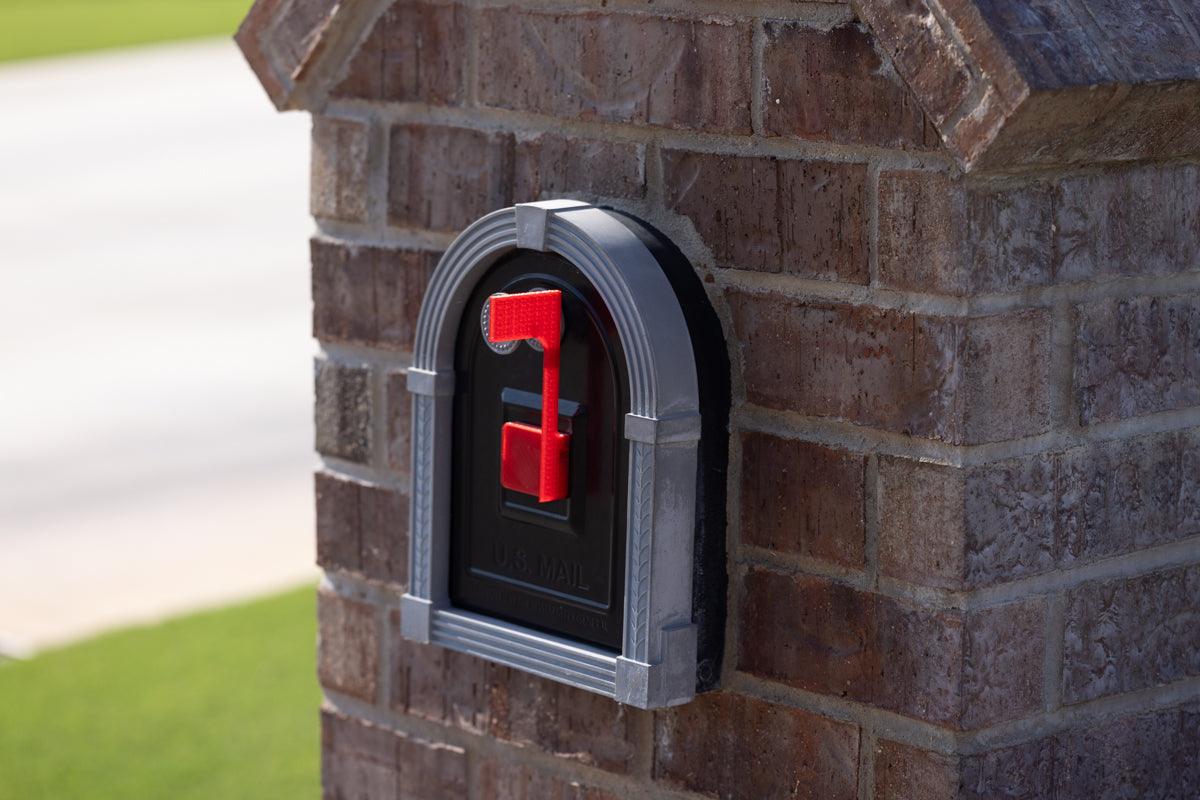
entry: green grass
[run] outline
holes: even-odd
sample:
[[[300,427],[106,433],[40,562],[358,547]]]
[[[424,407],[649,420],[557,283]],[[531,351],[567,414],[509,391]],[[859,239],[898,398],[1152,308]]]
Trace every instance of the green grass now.
[[[207,36],[231,35],[249,8],[251,0],[0,0],[0,61],[5,61]]]
[[[23,661],[0,664],[0,797],[4,800],[95,800],[283,798],[315,797],[319,791],[318,694],[314,667],[315,590],[308,587],[264,600],[169,621],[160,625],[121,631]]]

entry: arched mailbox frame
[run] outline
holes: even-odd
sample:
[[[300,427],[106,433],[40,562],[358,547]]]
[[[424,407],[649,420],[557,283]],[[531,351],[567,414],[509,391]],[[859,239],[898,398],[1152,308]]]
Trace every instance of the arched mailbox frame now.
[[[466,652],[645,708],[677,705],[693,698],[696,686],[697,632],[691,616],[698,448],[701,426],[695,358],[687,325],[670,283],[649,248],[612,212],[577,201],[560,200],[518,205],[483,216],[454,240],[435,269],[420,314],[408,389],[413,395],[410,590],[402,599],[402,636]],[[622,647],[620,654],[453,607],[448,592],[455,339],[470,291],[493,263],[517,249],[552,252],[570,261],[593,283],[611,313],[626,353],[630,387],[630,408],[623,432],[630,447],[626,560]]]

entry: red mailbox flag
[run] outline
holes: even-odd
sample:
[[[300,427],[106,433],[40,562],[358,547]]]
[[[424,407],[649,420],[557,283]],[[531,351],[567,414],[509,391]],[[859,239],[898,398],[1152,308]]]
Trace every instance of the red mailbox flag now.
[[[537,496],[540,503],[558,500],[567,497],[569,444],[570,434],[560,433],[557,428],[560,366],[561,294],[560,290],[541,290],[517,294],[496,294],[489,298],[489,338],[494,342],[534,339],[543,347],[541,427],[506,421],[502,429],[501,456],[501,483],[505,488]]]

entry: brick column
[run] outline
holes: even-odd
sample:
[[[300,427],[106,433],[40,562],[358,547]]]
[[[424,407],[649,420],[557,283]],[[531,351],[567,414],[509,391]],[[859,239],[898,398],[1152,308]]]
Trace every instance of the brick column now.
[[[1174,159],[1104,166],[1039,164],[1036,170],[964,174],[882,48],[846,5],[797,2],[716,6],[565,3],[554,7],[398,0],[356,10],[374,21],[329,45],[346,53],[313,128],[313,329],[323,348],[316,369],[318,559],[328,575],[319,595],[326,797],[517,798],[819,798],[829,800],[1189,798],[1200,795],[1200,167]],[[409,409],[404,380],[420,298],[439,253],[462,226],[500,206],[566,195],[637,213],[671,236],[699,271],[726,331],[734,383],[729,485],[729,617],[722,689],[681,707],[652,713],[399,637],[399,598],[405,588]],[[940,73],[907,49],[899,54],[924,94],[951,93],[959,68]]]

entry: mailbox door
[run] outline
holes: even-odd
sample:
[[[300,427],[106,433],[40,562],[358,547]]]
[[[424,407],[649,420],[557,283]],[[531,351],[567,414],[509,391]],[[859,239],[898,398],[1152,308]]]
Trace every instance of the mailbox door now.
[[[519,250],[494,264],[469,297],[458,332],[455,355],[456,385],[453,428],[454,467],[452,488],[450,598],[455,606],[617,651],[621,644],[624,583],[626,497],[628,456],[622,431],[629,395],[625,359],[611,315],[593,286],[571,263],[557,255]],[[538,425],[541,418],[542,354],[526,342],[507,353],[495,352],[484,339],[480,314],[492,293],[516,293],[557,288],[563,297],[558,431],[570,434],[568,498],[541,504],[536,496],[504,488],[500,482],[501,430],[506,421]]]

